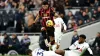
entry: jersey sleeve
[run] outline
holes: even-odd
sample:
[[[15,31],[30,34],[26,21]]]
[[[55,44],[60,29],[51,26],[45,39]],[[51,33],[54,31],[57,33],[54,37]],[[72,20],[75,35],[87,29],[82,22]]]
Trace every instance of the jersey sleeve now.
[[[76,43],[77,45],[77,41],[69,47],[69,49],[74,50],[77,48]]]
[[[62,19],[61,17],[61,22],[64,28],[65,31],[67,28],[63,20]]]
[[[89,48],[89,44],[87,44],[87,49],[91,55],[92,53],[93,55],[93,53],[90,47]]]

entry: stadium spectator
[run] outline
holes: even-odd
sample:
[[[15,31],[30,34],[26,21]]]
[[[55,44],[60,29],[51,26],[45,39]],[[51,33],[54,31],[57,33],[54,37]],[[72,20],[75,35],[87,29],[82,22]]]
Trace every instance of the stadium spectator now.
[[[71,8],[71,4],[70,0],[65,0],[65,8]]]
[[[11,40],[11,38],[5,33],[3,34],[4,38],[3,43],[1,43],[1,47],[2,53],[1,51],[2,55],[3,55],[8,52],[10,47],[12,47]]]
[[[71,43],[71,45],[76,42],[79,38],[77,31],[74,31]]]
[[[96,54],[100,54],[99,51],[100,53],[100,32],[98,32],[94,42],[93,43],[92,47],[96,47],[95,49],[99,52]],[[97,42],[97,46],[96,45]]]
[[[90,20],[91,16],[91,11],[88,10],[91,10],[87,7],[86,9],[85,7],[85,11],[86,13],[89,17]]]
[[[19,5],[18,11],[17,11],[16,15],[15,19],[16,17],[16,23],[17,21],[16,28],[16,32],[21,32],[22,30],[22,28],[24,21],[25,9],[24,5]]]
[[[31,0],[28,4],[28,10],[32,10],[30,9],[35,8],[34,0]]]
[[[70,19],[74,18],[74,16],[72,12],[73,11],[69,11],[67,17],[68,20],[72,20]]]
[[[77,24],[75,18],[73,16],[71,19],[71,16],[69,20],[68,21],[68,25],[67,23],[68,29],[71,29],[76,30],[77,28]]]
[[[24,31],[25,32],[36,32],[37,31],[36,24],[34,24],[34,17],[32,13],[28,13],[25,18]]]
[[[0,8],[4,8],[5,7],[5,3],[1,0],[0,1]]]
[[[78,10],[75,14],[75,16],[79,17],[83,15],[82,14],[84,10],[84,9],[85,8],[81,7],[79,12]]]
[[[79,19],[78,22],[78,26],[80,26],[84,24],[83,20]]]
[[[85,22],[83,23],[87,23],[90,22],[89,17],[84,10],[81,17],[80,15],[80,18]]]
[[[18,51],[20,47],[20,43],[18,39],[16,34],[12,34],[12,39],[11,37],[12,44],[12,48],[11,46],[10,50],[14,50],[18,52]]]
[[[99,19],[100,17],[100,5],[97,9],[97,19]]]
[[[57,1],[54,5],[55,10],[61,14],[62,14],[66,15],[65,14],[64,6],[61,4],[62,3]]]
[[[94,3],[95,8],[96,7],[100,6],[100,1],[99,0],[95,0]]]
[[[77,7],[78,5],[78,7],[85,6],[89,6],[90,3],[89,0],[71,0],[71,6]]]
[[[25,34],[23,39],[22,39],[20,43],[21,45],[20,53],[23,54],[27,54],[24,52],[27,52],[25,51],[29,49],[30,41],[30,39],[27,34]]]
[[[97,20],[97,10],[95,10],[97,9],[93,10],[91,21],[92,19],[92,21]]]

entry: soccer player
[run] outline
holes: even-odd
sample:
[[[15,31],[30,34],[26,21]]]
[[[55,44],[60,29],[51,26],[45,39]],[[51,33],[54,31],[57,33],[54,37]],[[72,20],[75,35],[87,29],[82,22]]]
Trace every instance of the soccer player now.
[[[51,27],[47,27],[46,24],[47,19],[48,20],[52,20],[53,22],[53,15],[54,13],[53,8],[50,7],[48,3],[49,2],[44,1],[42,4],[42,7],[37,15],[37,16],[34,23],[36,23],[39,18],[43,19],[42,20],[41,25],[42,23],[42,26],[41,31],[44,38],[45,39],[49,39],[48,41],[50,42],[50,40],[51,39],[47,38],[47,35],[51,38],[54,38],[54,27],[53,26]],[[47,33],[48,34],[46,34],[46,33]]]
[[[44,39],[42,38],[40,38],[39,43],[40,48],[36,48],[33,52],[32,50],[32,56],[62,56],[57,54],[53,51],[47,51],[48,49],[46,48],[48,48],[46,44]]]
[[[88,50],[90,54],[90,56],[93,56],[93,53],[89,46],[89,44],[85,42],[86,36],[83,34],[79,36],[79,40],[77,41],[68,48],[65,50],[57,50],[54,52],[63,56],[80,56],[86,51],[84,50]]]
[[[60,47],[60,43],[62,32],[63,31],[66,31],[67,28],[64,22],[60,16],[59,17],[59,13],[55,13],[54,20],[55,25],[54,26],[55,30],[54,34],[55,32],[55,41]],[[63,27],[63,30],[62,29]]]

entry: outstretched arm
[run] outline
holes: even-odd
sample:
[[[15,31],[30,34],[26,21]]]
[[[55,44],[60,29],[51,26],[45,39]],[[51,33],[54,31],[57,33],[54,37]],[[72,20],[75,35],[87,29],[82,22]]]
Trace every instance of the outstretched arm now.
[[[87,49],[91,55],[92,56],[93,56],[93,53],[91,49],[89,48]]]
[[[39,17],[39,13],[38,13],[34,22],[35,23],[36,23],[40,16]]]

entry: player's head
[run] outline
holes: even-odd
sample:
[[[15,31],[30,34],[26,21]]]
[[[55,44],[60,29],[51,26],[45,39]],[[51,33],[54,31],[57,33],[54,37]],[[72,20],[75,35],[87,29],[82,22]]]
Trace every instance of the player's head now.
[[[97,35],[97,37],[100,37],[100,32],[98,32]]]
[[[32,56],[32,50],[28,49],[27,48],[26,53],[27,55]]]
[[[59,12],[55,12],[57,13],[54,13],[54,19],[55,19],[59,16]]]
[[[74,35],[77,35],[78,34],[77,31],[74,31]]]
[[[79,43],[81,43],[85,42],[86,36],[83,34],[82,33],[79,37]]]
[[[39,41],[39,45],[41,49],[49,51],[48,50],[50,49],[46,46],[45,39],[41,36],[40,35]]]
[[[43,1],[42,6],[43,9],[48,9],[49,5],[47,1]]]

